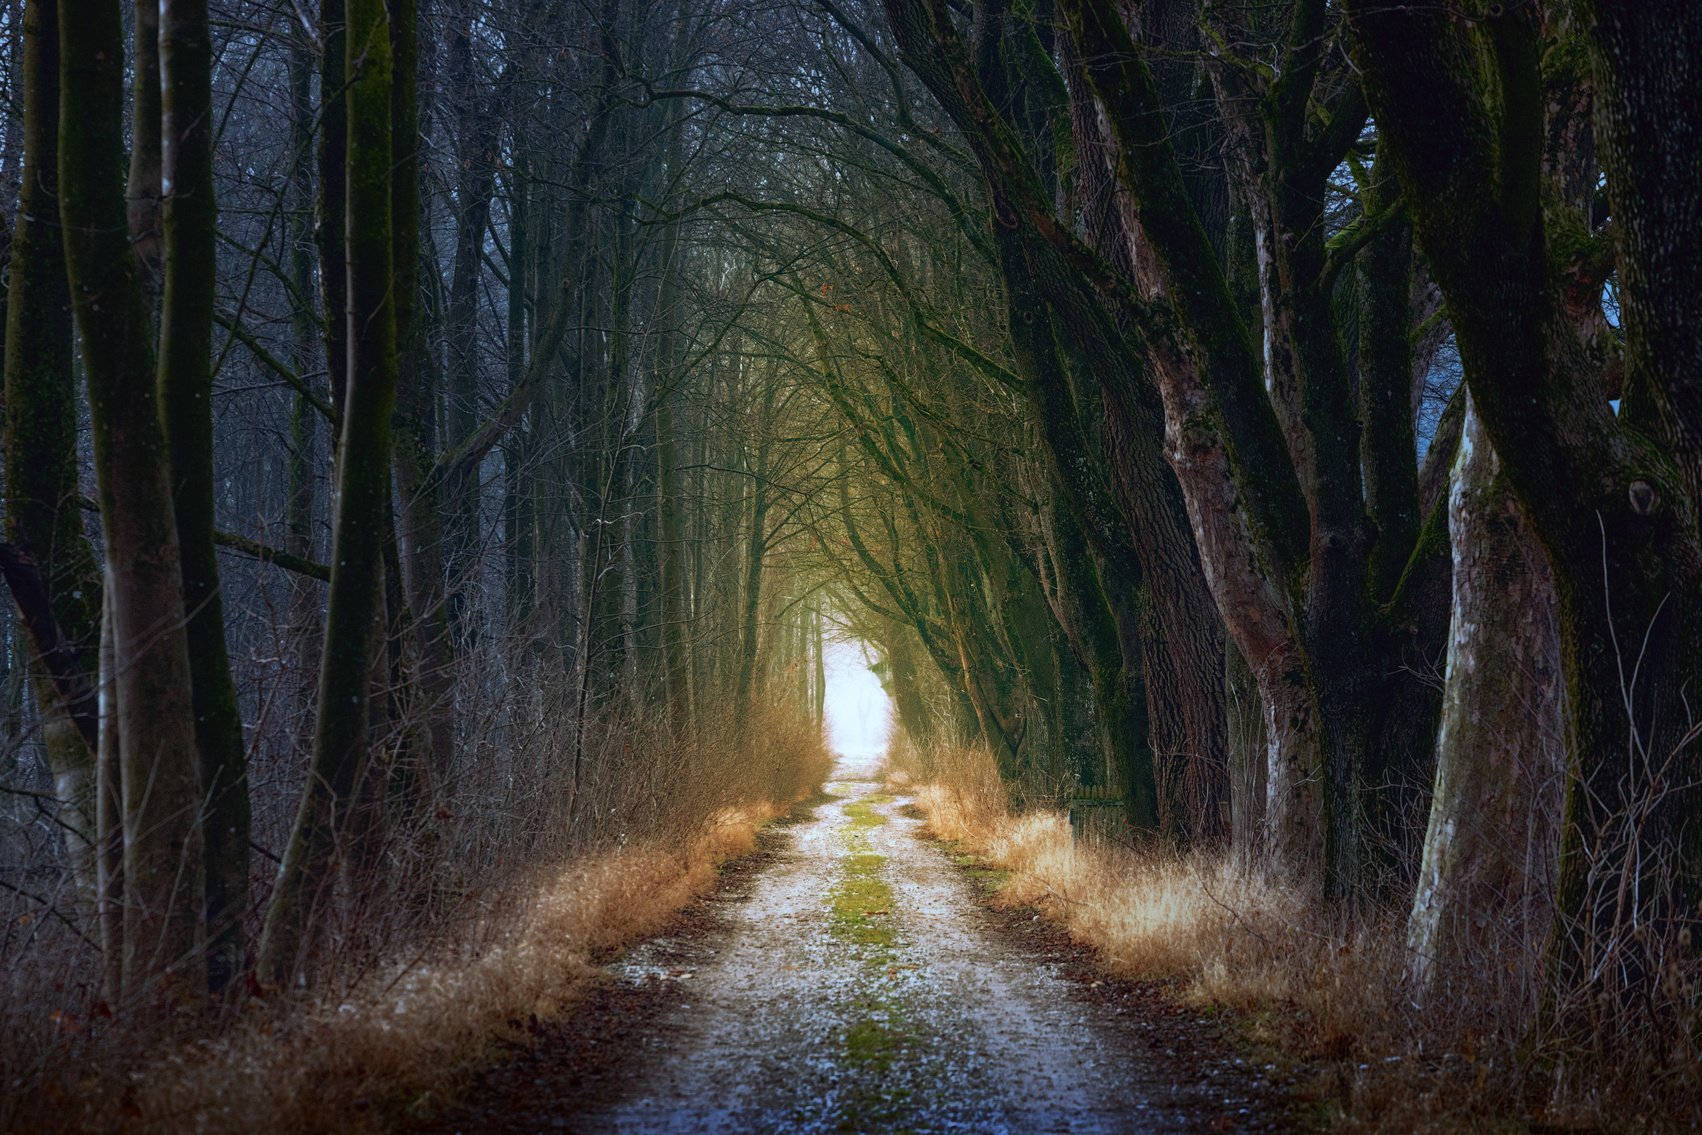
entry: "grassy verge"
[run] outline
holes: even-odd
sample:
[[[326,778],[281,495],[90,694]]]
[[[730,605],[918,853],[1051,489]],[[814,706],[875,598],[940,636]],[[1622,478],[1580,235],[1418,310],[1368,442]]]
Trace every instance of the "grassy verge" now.
[[[715,885],[719,864],[750,851],[767,808],[724,813],[683,850],[652,846],[605,853],[538,875],[525,898],[508,916],[512,923],[474,953],[397,964],[337,1002],[296,1002],[276,1009],[252,1002],[248,1016],[213,1043],[189,1046],[134,1074],[116,1109],[90,1110],[77,1123],[44,1123],[38,1130],[184,1130],[243,1132],[382,1132],[410,1115],[427,1115],[462,1090],[475,1072],[500,1054],[528,1044],[538,1024],[572,1007],[599,972],[594,961],[659,931],[677,911]]]
[[[1098,953],[1106,969],[1120,977],[1159,983],[1168,996],[1227,1025],[1245,1060],[1275,1067],[1300,1089],[1302,1110],[1321,1129],[1357,1132],[1522,1133],[1683,1131],[1702,1128],[1697,1068],[1642,1067],[1545,1035],[1501,1000],[1458,997],[1414,1008],[1404,986],[1405,910],[1395,904],[1363,911],[1353,920],[1327,912],[1278,879],[1241,870],[1224,854],[1145,852],[1073,839],[1066,817],[1054,812],[1010,813],[988,758],[932,755],[954,775],[910,788],[925,823],[956,861],[976,874],[996,907],[1032,907]],[[1488,958],[1485,985],[1496,976]]]
[[[481,903],[475,895],[433,951],[376,964],[337,991],[315,996],[249,997],[233,1015],[203,1030],[202,1040],[168,1042],[138,1055],[133,1037],[112,1037],[106,1059],[66,1066],[28,1097],[10,1100],[11,1114],[0,1127],[18,1135],[56,1135],[63,1132],[198,1132],[267,1135],[325,1132],[352,1135],[391,1130],[411,1117],[430,1115],[461,1093],[481,1067],[531,1044],[541,1024],[575,1005],[601,973],[598,965],[623,949],[662,930],[680,909],[715,887],[722,864],[753,851],[759,827],[780,817],[776,805],[721,809],[689,834],[575,856],[552,868],[538,867]]]

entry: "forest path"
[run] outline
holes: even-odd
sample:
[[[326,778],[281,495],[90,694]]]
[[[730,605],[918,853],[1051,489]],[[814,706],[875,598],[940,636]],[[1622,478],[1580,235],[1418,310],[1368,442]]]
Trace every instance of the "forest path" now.
[[[486,1085],[451,1130],[657,1133],[836,1132],[1111,1133],[1250,1130],[1260,1109],[1230,1085],[1246,1078],[1234,1061],[1221,1062],[1228,1078],[1194,1068],[1178,1074],[1172,1024],[1157,1026],[1129,1008],[1094,1000],[1086,980],[1017,947],[990,922],[967,876],[936,846],[919,838],[921,826],[859,768],[842,765],[827,802],[790,831],[744,892],[725,898],[717,926],[695,937],[664,937],[638,947],[610,967],[616,983],[601,1001],[572,1015],[580,1024]]]

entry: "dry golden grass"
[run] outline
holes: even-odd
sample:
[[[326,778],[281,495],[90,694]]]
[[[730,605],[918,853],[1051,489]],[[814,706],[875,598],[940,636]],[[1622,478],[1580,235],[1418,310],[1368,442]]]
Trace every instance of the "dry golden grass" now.
[[[496,940],[475,954],[392,968],[374,976],[345,1000],[295,1007],[281,1020],[264,1010],[211,1046],[195,1045],[140,1075],[144,1087],[127,1101],[146,1119],[195,1116],[197,1130],[294,1132],[361,1130],[364,1115],[373,1130],[398,1112],[420,1112],[449,1096],[489,1057],[497,1041],[524,1042],[533,1019],[548,1019],[573,1004],[597,971],[592,961],[605,952],[655,933],[682,907],[714,884],[718,864],[751,848],[765,808],[721,814],[682,852],[654,846],[602,853],[539,876]]]
[[[1675,1131],[1702,1128],[1702,1077],[1692,1059],[1625,1050],[1589,1054],[1543,1033],[1539,1003],[1516,975],[1525,967],[1506,956],[1485,958],[1419,1011],[1412,1005],[1404,974],[1405,910],[1393,905],[1363,912],[1353,921],[1331,914],[1279,880],[1240,868],[1224,853],[1179,854],[1074,840],[1066,816],[1056,812],[1010,813],[989,755],[957,746],[928,756],[937,776],[912,791],[931,831],[1009,873],[994,902],[1035,908],[1100,953],[1107,968],[1124,977],[1165,982],[1183,1002],[1202,1009],[1228,1010],[1255,1059],[1294,1068],[1319,1120],[1343,1131],[1383,1132],[1550,1131]],[[895,755],[896,774],[912,778],[921,762],[901,749]]]
[[[682,907],[715,885],[718,865],[753,848],[758,827],[818,787],[832,765],[819,736],[803,716],[775,709],[749,730],[746,745],[676,746],[640,729],[609,730],[599,740],[599,773],[584,783],[576,834],[569,831],[561,782],[532,782],[540,811],[513,824],[542,833],[527,848],[510,835],[507,853],[533,865],[504,871],[494,863],[503,850],[501,829],[471,816],[437,870],[450,891],[435,904],[434,925],[387,937],[337,930],[314,996],[250,997],[220,1021],[182,1020],[143,1031],[110,1023],[71,1030],[42,1026],[28,1064],[12,1057],[0,1103],[0,1128],[8,1132],[227,1132],[254,1135],[381,1131],[402,1115],[428,1113],[453,1095],[504,1047],[526,1043],[537,1023],[560,1013],[581,996],[610,952],[654,934]],[[381,893],[342,921],[397,927]],[[372,944],[344,961],[334,955],[336,941]],[[0,1015],[20,1020],[25,1006],[9,1006]],[[38,991],[33,1007],[55,999]]]

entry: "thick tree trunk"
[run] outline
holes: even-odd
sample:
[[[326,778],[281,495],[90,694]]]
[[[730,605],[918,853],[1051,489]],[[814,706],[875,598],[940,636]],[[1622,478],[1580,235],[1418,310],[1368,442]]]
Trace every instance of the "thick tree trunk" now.
[[[281,984],[303,977],[315,921],[329,909],[339,840],[368,760],[368,680],[374,657],[373,624],[382,608],[383,541],[372,534],[384,531],[389,518],[391,420],[396,396],[397,354],[392,257],[392,82],[391,25],[383,0],[350,0],[347,9],[347,282],[348,390],[339,450],[331,584],[312,765],[267,916],[260,945],[259,969],[266,979]]]
[[[1673,950],[1694,954],[1702,883],[1702,826],[1694,823],[1702,777],[1687,698],[1702,676],[1702,611],[1678,599],[1702,588],[1702,548],[1692,487],[1702,429],[1686,392],[1695,381],[1693,320],[1679,327],[1666,308],[1693,300],[1699,226],[1672,220],[1696,215],[1702,196],[1702,149],[1674,142],[1696,129],[1694,90],[1702,12],[1680,3],[1621,6],[1598,16],[1597,74],[1606,78],[1595,113],[1616,225],[1639,234],[1618,242],[1620,293],[1627,319],[1625,398],[1618,416],[1609,407],[1606,369],[1569,305],[1598,305],[1602,281],[1588,267],[1603,239],[1545,180],[1543,48],[1535,11],[1517,6],[1469,28],[1432,9],[1389,7],[1357,1],[1347,7],[1359,63],[1430,265],[1447,303],[1474,404],[1554,568],[1575,766],[1569,789],[1559,884],[1555,987],[1571,1026],[1591,1032],[1666,1013],[1670,1003],[1660,987]],[[1493,100],[1480,68],[1494,61]]]
[[[123,759],[125,917],[123,978],[126,996],[194,998],[207,987],[202,945],[204,874],[201,817],[202,797],[180,561],[167,448],[156,395],[152,327],[140,266],[129,244],[118,172],[123,106],[122,23],[117,1],[61,7],[60,187],[68,272],[87,374],[112,605],[118,729]]]
[[[174,0],[160,7],[160,67],[163,108],[163,291],[158,385],[169,450],[194,696],[194,713],[203,792],[209,983],[215,992],[224,989],[246,962],[244,918],[248,907],[250,812],[242,722],[228,657],[214,533],[215,528],[211,362],[217,218],[213,177],[212,49],[206,0]]]
[[[1251,870],[1265,860],[1265,845],[1268,763],[1268,741],[1257,681],[1238,649],[1231,645],[1226,658],[1226,686],[1229,711],[1227,724],[1231,823],[1231,844],[1236,864],[1244,870]]]
[[[1435,783],[1419,881],[1408,926],[1409,970],[1422,997],[1463,976],[1501,972],[1540,951],[1550,921],[1567,753],[1557,604],[1549,567],[1477,416],[1468,404],[1449,505],[1453,556],[1453,609]]]

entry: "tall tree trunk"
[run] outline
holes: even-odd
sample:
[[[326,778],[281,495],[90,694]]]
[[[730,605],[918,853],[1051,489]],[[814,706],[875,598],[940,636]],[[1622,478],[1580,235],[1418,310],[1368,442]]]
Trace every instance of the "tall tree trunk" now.
[[[670,723],[677,738],[684,735],[691,722],[692,693],[691,688],[690,641],[687,632],[685,505],[680,472],[672,389],[659,390],[655,414],[659,527],[661,651],[664,692]]]
[[[346,380],[348,363],[347,232],[348,127],[347,97],[348,65],[346,0],[321,0],[319,11],[321,50],[318,166],[318,233],[320,296],[331,403],[340,414],[346,413]]]
[[[1570,1026],[1591,1034],[1679,1011],[1662,988],[1672,955],[1695,957],[1702,884],[1702,826],[1694,823],[1702,775],[1688,698],[1702,676],[1702,611],[1682,598],[1702,588],[1696,471],[1702,464],[1702,400],[1696,399],[1695,320],[1673,315],[1693,300],[1702,253],[1695,218],[1702,192],[1694,92],[1702,46],[1702,11],[1681,3],[1600,6],[1593,27],[1598,92],[1594,118],[1615,226],[1625,235],[1596,232],[1545,167],[1545,67],[1585,44],[1544,44],[1538,10],[1517,6],[1466,27],[1429,8],[1390,8],[1357,0],[1345,7],[1365,85],[1413,215],[1414,227],[1447,305],[1474,405],[1552,565],[1558,593],[1569,733],[1576,750],[1561,854],[1554,980]],[[1600,304],[1603,274],[1617,261],[1626,325],[1624,398],[1617,416],[1608,404],[1607,370],[1578,314]]]
[[[123,761],[125,913],[124,984],[126,995],[193,998],[207,988],[202,943],[204,900],[201,789],[180,559],[167,446],[157,401],[151,319],[140,267],[127,237],[123,189],[118,180],[123,104],[122,22],[117,0],[61,7],[60,200],[68,273],[87,374],[113,615],[118,729]]]
[[[217,219],[213,177],[212,50],[206,0],[174,0],[160,7],[160,67],[163,108],[163,290],[158,385],[169,450],[193,686],[195,723],[203,792],[209,983],[215,992],[222,990],[246,962],[244,918],[248,907],[250,816],[242,721],[228,658],[214,534],[215,524],[211,362]]]
[[[292,359],[298,377],[305,381],[324,357],[323,327],[320,315],[310,301],[315,294],[313,218],[315,213],[313,161],[314,115],[311,93],[314,58],[308,47],[292,46],[290,64],[292,161],[288,260],[298,302],[292,311]],[[288,468],[288,499],[286,507],[286,550],[304,559],[314,559],[320,448],[319,411],[304,392],[298,392],[293,400]],[[288,634],[292,681],[286,720],[291,735],[302,739],[297,748],[305,764],[316,683],[320,640],[320,589],[316,581],[300,574],[292,575]]]
[[[59,34],[56,2],[32,2],[23,13],[23,173],[9,267],[5,345],[4,437],[7,539],[15,548],[6,558],[33,561],[35,585],[19,579],[12,584],[32,650],[32,685],[41,720],[43,747],[54,779],[73,870],[85,898],[94,896],[96,873],[92,855],[96,832],[93,660],[99,623],[100,581],[77,502],[77,414],[72,366],[72,313],[58,213]],[[27,610],[18,584],[39,590],[37,611]]]
[[[438,396],[437,366],[428,349],[418,301],[421,292],[418,87],[417,0],[392,0],[391,16],[394,32],[393,136],[396,153],[393,177],[393,260],[396,291],[393,299],[399,352],[404,365],[399,376],[395,428],[397,490],[402,509],[401,572],[418,659],[416,712],[421,713],[431,756],[428,780],[434,790],[449,784],[455,737],[453,714],[454,642],[445,592],[443,481],[436,467]]]
[[[483,91],[475,71],[472,47],[472,5],[456,16],[448,44],[445,82],[458,127],[455,248],[446,315],[448,444],[454,446],[472,436],[481,423],[478,306],[500,138],[490,93]],[[469,631],[466,607],[474,568],[471,560],[478,542],[479,506],[477,469],[455,469],[443,489],[445,558],[449,575],[447,598],[449,631],[459,640]],[[515,242],[511,233],[510,293],[524,294],[520,262],[524,241]],[[523,363],[523,352],[509,361]]]
[[[769,499],[767,480],[776,385],[771,376],[764,384],[760,414],[757,421],[756,456],[751,479],[751,509],[745,543],[744,573],[739,630],[739,651],[733,704],[737,718],[736,727],[741,736],[747,727],[753,701],[761,623],[760,615],[764,568],[768,543],[767,518]]]
[[[1408,926],[1409,968],[1422,997],[1457,976],[1518,964],[1521,954],[1544,940],[1550,920],[1567,752],[1557,606],[1552,573],[1469,400],[1449,503],[1453,554],[1453,610],[1435,783],[1419,881]]]
[[[654,377],[658,573],[661,665],[664,697],[675,737],[683,737],[691,719],[690,661],[689,656],[685,513],[675,410],[678,388],[683,383],[681,283],[685,267],[680,261],[679,224],[670,222],[664,231],[658,255],[662,278],[654,313],[661,326]],[[683,118],[676,111],[671,122],[664,168],[668,177],[676,177],[682,156]]]
[[[373,535],[383,531],[389,517],[391,419],[396,397],[397,355],[392,237],[392,31],[384,0],[349,0],[346,11],[347,105],[347,395],[338,458],[331,583],[312,765],[261,937],[259,967],[264,978],[282,984],[304,976],[314,922],[329,908],[340,832],[353,805],[368,757],[369,678],[374,656],[373,623],[380,613],[384,540]]]

